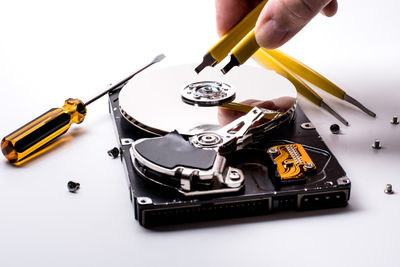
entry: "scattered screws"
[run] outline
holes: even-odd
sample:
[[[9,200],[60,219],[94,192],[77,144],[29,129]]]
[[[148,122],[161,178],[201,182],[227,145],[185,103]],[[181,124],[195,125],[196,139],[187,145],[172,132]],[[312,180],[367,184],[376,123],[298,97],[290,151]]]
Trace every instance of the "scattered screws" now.
[[[231,180],[235,181],[240,179],[240,174],[236,171],[231,171],[230,176],[229,176]]]
[[[392,124],[399,124],[399,121],[397,116],[393,116],[391,121],[389,122]]]
[[[67,187],[69,191],[69,192],[74,193],[78,190],[79,190],[80,186],[80,184],[72,181],[69,181],[67,185]]]
[[[384,193],[389,194],[393,194],[394,193],[392,189],[392,185],[391,184],[387,184],[385,189],[384,192]]]
[[[273,147],[272,147],[268,149],[267,152],[268,153],[273,156],[276,156],[278,153],[279,152],[277,148]]]
[[[304,168],[306,171],[310,171],[314,169],[315,165],[312,163],[306,163],[305,165],[304,163]]]
[[[114,159],[118,157],[120,153],[120,150],[116,147],[113,148],[107,152],[110,157],[114,158]]]
[[[338,185],[342,185],[349,184],[350,182],[350,180],[346,177],[342,177],[338,179],[337,180]]]
[[[372,148],[377,149],[381,149],[382,147],[381,148],[381,144],[380,140],[376,139],[372,145]]]
[[[315,127],[311,122],[306,122],[304,123],[303,123],[300,125],[302,129],[308,130],[312,130],[316,128]]]
[[[329,186],[333,186],[333,182],[332,181],[328,181],[324,183],[326,184],[324,185]]]
[[[330,131],[334,134],[339,134],[340,130],[340,126],[337,124],[332,124],[330,127]]]
[[[197,93],[193,95],[193,98],[197,99],[201,99],[202,96],[199,94]]]

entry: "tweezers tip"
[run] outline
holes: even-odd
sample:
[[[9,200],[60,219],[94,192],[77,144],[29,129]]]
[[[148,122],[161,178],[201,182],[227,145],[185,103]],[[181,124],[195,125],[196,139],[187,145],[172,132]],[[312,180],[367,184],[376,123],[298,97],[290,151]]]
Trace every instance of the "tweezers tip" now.
[[[231,60],[228,62],[226,66],[221,69],[221,71],[223,74],[227,74],[233,67],[237,66],[241,65],[240,64],[236,57],[232,54],[231,56]]]
[[[375,113],[366,107],[357,100],[356,99],[352,97],[345,93],[344,100],[354,105],[370,116],[375,118],[376,117],[376,113]]]
[[[205,67],[210,66],[214,66],[217,62],[212,56],[210,53],[206,53],[208,54],[204,55],[203,60],[195,69],[195,71],[198,75]]]
[[[201,63],[200,65],[195,68],[195,71],[198,75],[205,67],[206,66],[203,67]]]
[[[345,119],[337,112],[326,103],[323,101],[322,100],[320,106],[326,110],[337,119],[346,126],[348,126],[350,125],[348,121]]]

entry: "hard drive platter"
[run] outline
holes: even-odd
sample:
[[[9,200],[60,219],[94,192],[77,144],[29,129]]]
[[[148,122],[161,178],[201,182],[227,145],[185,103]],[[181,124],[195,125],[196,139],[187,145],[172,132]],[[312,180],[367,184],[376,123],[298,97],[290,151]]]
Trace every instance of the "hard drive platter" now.
[[[219,125],[218,116],[218,110],[217,106],[212,106],[208,107],[191,105],[182,100],[181,91],[187,86],[194,83],[204,81],[213,81],[233,87],[236,91],[235,102],[240,102],[253,99],[262,100],[270,100],[282,97],[289,97],[293,99],[292,103],[294,106],[297,94],[293,85],[285,79],[271,71],[260,68],[243,66],[240,70],[232,71],[228,75],[224,75],[216,69],[210,68],[204,70],[201,74],[196,74],[193,70],[193,66],[189,65],[182,65],[180,66],[166,67],[144,73],[135,77],[124,87],[119,96],[120,106],[122,113],[130,122],[143,129],[155,133],[164,134],[176,130],[181,134],[186,135],[192,134],[201,127],[214,127]]]

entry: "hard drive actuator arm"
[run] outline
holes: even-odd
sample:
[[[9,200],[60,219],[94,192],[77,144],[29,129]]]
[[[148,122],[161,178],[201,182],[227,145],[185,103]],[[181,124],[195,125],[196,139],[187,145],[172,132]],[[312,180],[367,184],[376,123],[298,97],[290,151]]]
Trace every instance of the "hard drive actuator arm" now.
[[[197,134],[192,137],[191,141],[193,145],[199,148],[205,148],[224,149],[232,147],[236,148],[238,143],[240,143],[247,132],[254,123],[262,118],[264,114],[262,109],[258,108],[253,108],[246,115],[242,116],[216,131],[208,131]]]
[[[185,196],[194,196],[212,194],[218,194],[236,192],[243,188],[244,182],[244,177],[243,172],[239,169],[228,166],[226,158],[219,152],[224,151],[234,151],[246,135],[248,131],[254,123],[263,117],[263,113],[260,109],[255,107],[248,113],[216,131],[208,131],[196,134],[187,140],[176,131],[170,133],[162,137],[140,139],[133,143],[130,150],[135,169],[145,178],[162,185],[173,188]]]

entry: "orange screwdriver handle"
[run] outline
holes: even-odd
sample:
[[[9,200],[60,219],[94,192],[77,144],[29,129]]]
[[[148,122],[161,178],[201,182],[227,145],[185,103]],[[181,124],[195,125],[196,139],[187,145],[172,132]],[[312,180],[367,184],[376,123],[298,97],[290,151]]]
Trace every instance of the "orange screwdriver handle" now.
[[[42,115],[5,137],[1,142],[1,151],[10,163],[17,163],[36,152],[67,131],[72,123],[81,123],[86,115],[86,108],[84,104],[81,100],[71,98],[66,100],[62,108],[55,108],[51,109]]]

